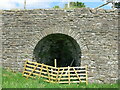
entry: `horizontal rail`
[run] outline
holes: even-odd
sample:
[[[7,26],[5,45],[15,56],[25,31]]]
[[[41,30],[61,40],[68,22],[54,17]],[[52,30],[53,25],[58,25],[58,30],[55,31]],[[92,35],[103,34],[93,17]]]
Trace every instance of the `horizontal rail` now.
[[[72,68],[78,69],[82,69],[87,67],[82,66],[80,67],[69,67],[69,69],[74,69]],[[58,67],[61,69],[68,69],[68,67]]]
[[[70,77],[70,79],[79,79],[76,77]],[[80,79],[86,79],[86,77],[80,77]],[[61,80],[65,80],[69,78],[61,78]]]
[[[68,74],[64,74],[61,76],[68,76]],[[76,74],[70,74],[70,76],[75,76]],[[79,75],[87,75],[85,74],[77,74]],[[58,76],[60,76],[59,74]]]
[[[86,72],[86,70],[77,70],[75,71],[80,73],[81,72]],[[70,70],[70,72],[74,72],[74,70]],[[67,72],[69,71],[65,71],[63,72]],[[61,72],[63,71],[58,71]]]
[[[58,83],[80,83],[80,81],[72,81],[70,82],[66,81],[61,81]]]
[[[32,70],[34,69],[28,68],[24,68],[27,70]]]

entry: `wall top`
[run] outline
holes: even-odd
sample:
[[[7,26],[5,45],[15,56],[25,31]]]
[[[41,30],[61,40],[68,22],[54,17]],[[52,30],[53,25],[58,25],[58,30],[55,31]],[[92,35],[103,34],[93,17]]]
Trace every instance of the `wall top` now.
[[[119,9],[107,9],[109,10],[103,9],[99,9],[85,8],[80,8],[76,9],[29,9],[23,10],[25,9],[20,9],[6,10],[0,10],[0,14],[3,13],[15,13],[24,12],[22,13],[27,12],[32,12],[30,11],[35,12],[42,12],[40,11],[47,12],[63,12],[70,13],[74,12],[82,14],[88,14],[92,13],[90,14],[104,13],[113,13],[118,14],[120,11]]]

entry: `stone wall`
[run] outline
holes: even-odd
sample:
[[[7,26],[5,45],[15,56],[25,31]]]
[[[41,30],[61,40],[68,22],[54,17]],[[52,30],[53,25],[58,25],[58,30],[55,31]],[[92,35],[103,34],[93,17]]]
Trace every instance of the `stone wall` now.
[[[111,83],[115,82],[118,78],[118,10],[107,10],[99,9],[99,10],[83,8],[84,9],[66,10],[39,9],[33,10],[3,10],[2,13],[2,24],[3,22],[2,29],[2,60],[3,67],[7,68],[8,67],[16,71],[21,71],[23,70],[23,66],[26,59],[32,60],[33,58],[33,52],[35,47],[39,41],[47,35],[59,33],[67,35],[73,38],[77,42],[80,47],[82,55],[81,56],[81,65],[88,65],[88,70],[89,82],[107,83]]]
[[[2,11],[0,9],[0,54],[1,52],[0,57],[0,68],[2,65]]]

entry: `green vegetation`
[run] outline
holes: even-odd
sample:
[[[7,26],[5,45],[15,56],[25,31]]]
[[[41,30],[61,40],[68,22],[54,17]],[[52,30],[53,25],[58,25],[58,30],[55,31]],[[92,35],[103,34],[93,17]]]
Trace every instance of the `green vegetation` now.
[[[120,8],[120,2],[116,3],[115,4],[115,8]]]
[[[0,90],[1,90],[2,84],[2,77],[1,79],[2,75],[2,69],[0,65]]]
[[[68,9],[80,8],[87,7],[83,4],[85,3],[80,2],[76,1],[78,2],[70,2],[69,5],[71,7],[68,8],[68,4],[66,4],[64,5],[64,9]],[[59,6],[55,6],[52,8],[56,9],[60,9],[60,7]]]
[[[79,2],[70,2],[69,5],[70,3],[70,8],[80,8],[87,7],[83,4],[85,3]],[[65,8],[67,8],[68,4],[65,4]]]
[[[55,6],[52,8],[56,9],[61,8],[59,6]]]
[[[24,77],[22,77],[22,74],[20,72],[18,73],[13,72],[9,70],[4,70],[3,68],[2,78],[3,82],[2,80],[3,84],[2,82],[2,88],[118,88],[118,85],[116,84],[89,84],[87,85],[83,83],[79,84],[69,84],[71,85],[67,84],[56,84],[44,82],[42,78],[38,79],[27,79]]]

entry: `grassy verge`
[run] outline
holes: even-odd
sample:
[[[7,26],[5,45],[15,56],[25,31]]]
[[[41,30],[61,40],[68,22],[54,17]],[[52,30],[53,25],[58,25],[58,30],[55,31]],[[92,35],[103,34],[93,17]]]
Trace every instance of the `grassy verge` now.
[[[44,82],[42,78],[40,79],[24,79],[26,78],[21,76],[23,75],[20,73],[14,73],[8,70],[4,70],[3,68],[2,77],[2,88],[118,88],[118,85],[116,84],[99,84],[93,83],[95,84],[89,84],[87,85],[83,83],[79,84],[69,84],[71,85],[67,84],[57,84],[56,82],[56,84]]]
[[[0,65],[0,90],[1,90],[2,86],[2,69]]]

